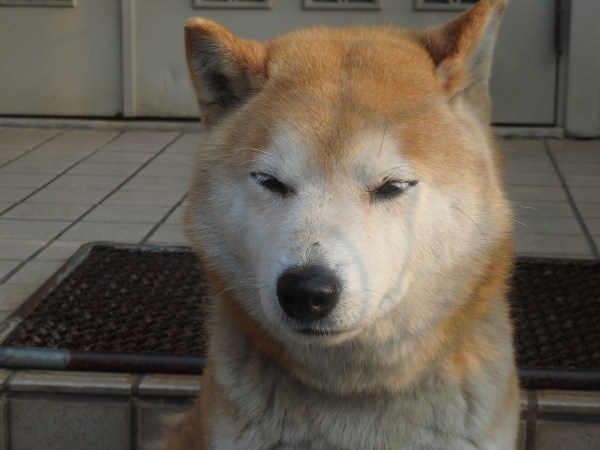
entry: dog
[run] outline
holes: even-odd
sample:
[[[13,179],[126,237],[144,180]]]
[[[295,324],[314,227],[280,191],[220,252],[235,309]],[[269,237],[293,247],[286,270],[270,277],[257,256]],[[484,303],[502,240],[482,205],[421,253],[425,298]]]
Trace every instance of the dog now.
[[[198,403],[168,428],[161,449],[515,449],[519,408],[519,393],[506,291],[513,263],[511,212],[501,184],[500,158],[491,133],[488,88],[493,48],[505,1],[484,0],[443,26],[419,32],[384,26],[342,28],[319,27],[288,33],[265,44],[241,39],[213,21],[195,17],[185,27],[187,59],[203,122],[211,131],[209,144],[200,151],[186,214],[186,232],[202,262],[214,298],[211,309],[209,350]]]

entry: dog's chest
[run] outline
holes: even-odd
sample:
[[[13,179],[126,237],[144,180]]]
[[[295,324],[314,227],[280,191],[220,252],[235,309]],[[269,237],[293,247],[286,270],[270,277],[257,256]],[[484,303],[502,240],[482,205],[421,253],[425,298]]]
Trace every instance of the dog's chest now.
[[[235,394],[241,395],[243,402],[236,402],[237,408],[236,420],[232,422],[224,417],[214,417],[213,428],[216,448],[223,449],[239,448],[306,449],[334,449],[341,448],[382,449],[396,449],[400,448],[421,449],[443,448],[448,449],[475,449],[471,441],[469,426],[469,405],[461,392],[432,385],[421,386],[418,390],[392,396],[384,395],[347,396],[332,397],[303,388],[284,379],[274,380],[264,376],[260,379],[249,377],[244,381],[245,386],[238,384]]]

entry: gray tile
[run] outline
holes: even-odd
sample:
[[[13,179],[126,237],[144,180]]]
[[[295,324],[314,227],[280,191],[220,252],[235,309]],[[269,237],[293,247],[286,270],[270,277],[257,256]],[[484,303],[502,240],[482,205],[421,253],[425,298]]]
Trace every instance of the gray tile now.
[[[113,176],[116,175],[130,175],[136,171],[140,166],[140,164],[118,163],[94,163],[85,161],[79,164],[70,170],[68,174],[78,174],[101,175]]]
[[[524,235],[516,234],[516,251],[521,254],[548,254],[578,257],[591,255],[591,251],[584,237],[580,236],[537,235]]]
[[[567,185],[571,187],[575,186],[590,187],[600,187],[600,176],[594,175],[563,174]]]
[[[511,202],[512,208],[517,218],[522,217],[574,217],[574,213],[568,202],[553,202],[531,201],[525,201],[523,202]]]
[[[4,277],[22,263],[22,260],[0,259],[0,279],[4,278]]]
[[[57,179],[46,187],[50,189],[66,189],[105,190],[110,190],[116,188],[127,177],[123,176],[103,176],[85,175],[65,174]]]
[[[190,185],[190,180],[185,177],[160,177],[152,176],[154,177],[137,175],[120,188],[125,191],[131,190],[136,191],[154,191],[175,192],[179,192],[182,194],[186,192]]]
[[[156,223],[160,221],[169,210],[169,206],[146,206],[124,205],[106,205],[102,204],[95,207],[83,220],[85,222],[123,222],[150,223]]]
[[[35,190],[34,188],[12,187],[0,187],[0,200],[7,202],[18,202],[20,201],[30,194]]]
[[[520,202],[536,201],[553,202],[567,202],[568,200],[562,187],[542,186],[521,186],[509,185],[507,188],[507,193],[511,201]]]
[[[588,140],[584,141],[564,140],[560,140],[556,141],[549,141],[549,145],[556,160],[560,162],[576,162],[581,163],[585,162],[594,163],[600,163],[600,140]]]
[[[5,259],[15,259],[22,260],[26,259],[38,250],[47,244],[47,240],[8,239],[0,239],[0,258]]]
[[[9,382],[9,389],[14,392],[23,392],[76,394],[128,395],[132,392],[132,388],[139,378],[137,375],[123,373],[92,372],[60,371],[27,370],[16,372]]]
[[[558,153],[554,153],[554,157],[558,163],[566,163],[570,162],[575,163],[600,163],[600,151],[594,152],[582,152]]]
[[[159,227],[150,237],[147,242],[151,243],[173,245],[189,245],[189,240],[184,236],[181,224],[164,224]]]
[[[87,243],[84,241],[74,241],[61,239],[53,242],[49,245],[39,254],[35,257],[34,261],[66,261],[69,257],[73,256],[80,247]]]
[[[197,144],[206,142],[210,134],[205,131],[203,125],[197,120],[196,125],[197,130],[193,130],[187,131],[181,136],[177,140],[173,145],[184,145]]]
[[[122,153],[108,152],[102,151],[104,152],[99,152],[86,159],[86,162],[95,163],[114,163],[143,164],[155,155],[152,153]]]
[[[27,153],[26,155],[19,159],[19,162],[44,165],[55,162],[62,162],[69,165],[73,164],[85,158],[85,154],[69,152],[35,150]]]
[[[570,192],[576,202],[596,202],[600,203],[600,186],[598,187],[574,187],[570,188]]]
[[[152,144],[152,143],[164,145],[177,138],[181,133],[177,131],[165,131],[143,130],[133,130],[122,133],[114,142],[123,143],[133,143]]]
[[[139,176],[146,177],[179,177],[190,181],[193,167],[189,164],[160,164],[152,162],[138,173]]]
[[[163,148],[168,144],[178,137],[180,133],[169,131],[129,131],[122,134],[116,139],[101,150],[104,151],[113,152],[144,153],[155,153]]]
[[[13,275],[11,277],[8,281],[9,283],[20,284],[36,284],[40,285],[52,275],[62,266],[62,262],[56,261],[29,261],[26,265]]]
[[[600,249],[600,235],[595,235],[591,238],[593,238],[596,246],[596,248]]]
[[[116,141],[109,144],[102,149],[101,152],[118,153],[144,153],[142,154],[150,153],[155,154],[163,148],[165,144],[161,143],[141,142],[126,142]]]
[[[549,258],[568,259],[572,259],[593,260],[594,256],[591,253],[578,255],[580,254],[573,255],[575,254],[562,253],[544,252],[531,252],[533,251],[521,252],[517,251],[516,253],[518,256],[533,257]]]
[[[545,145],[543,140],[519,139],[503,139],[497,141],[502,149],[503,153],[506,157],[516,156],[517,157],[528,157],[543,158],[547,157]]]
[[[91,206],[86,204],[71,204],[49,203],[45,203],[25,202],[17,206],[3,216],[4,218],[17,219],[61,220],[72,220],[76,219],[84,213]]]
[[[73,164],[77,162],[85,159],[97,150],[98,145],[85,145],[70,143],[65,143],[61,144],[54,142],[50,142],[49,145],[44,145],[37,149],[31,152],[37,158],[42,158],[49,159],[55,157],[64,161],[71,161]]]
[[[28,202],[45,203],[78,204],[92,205],[97,203],[107,195],[111,191],[108,189],[101,190],[77,189],[61,189],[45,188],[28,198]]]
[[[103,204],[122,205],[158,206],[171,206],[177,203],[183,197],[183,193],[179,192],[163,192],[141,191],[125,191],[119,190],[110,196]]]
[[[152,164],[164,165],[162,164],[171,165],[184,165],[188,166],[193,165],[195,159],[193,155],[182,153],[184,154],[168,153],[162,153],[156,157]]]
[[[55,175],[64,171],[70,167],[71,163],[64,161],[56,160],[58,161],[50,161],[46,163],[32,162],[26,161],[19,159],[8,164],[1,169],[0,170],[0,176],[7,174],[46,174]]]
[[[26,300],[38,287],[38,285],[30,284],[17,284],[5,283],[0,286],[0,311],[5,312],[12,312]]]
[[[573,153],[593,153],[600,154],[600,139],[585,140],[563,139],[558,140],[548,140],[547,143],[554,155]]]
[[[548,159],[530,160],[525,160],[521,159],[519,160],[509,159],[504,162],[504,168],[506,172],[511,173],[519,174],[536,173],[555,173],[555,169],[551,163]]]
[[[536,450],[592,449],[597,448],[600,441],[600,423],[583,423],[559,421],[541,420],[537,424],[535,447]]]
[[[127,450],[131,449],[130,406],[128,401],[92,399],[74,396],[67,399],[63,397],[33,398],[12,398],[10,406],[11,438],[12,450],[30,450],[34,449],[55,450]]]
[[[178,141],[173,144],[163,151],[163,154],[185,154],[189,155],[193,157],[198,154],[198,153],[204,146],[205,142],[197,143],[181,143]]]
[[[600,218],[600,202],[577,202],[577,207],[579,211],[584,218]]]
[[[593,235],[600,236],[600,218],[585,218],[584,221],[588,229],[589,233]]]
[[[0,156],[4,161],[12,160],[21,156],[27,153],[30,150],[11,148],[0,148]],[[0,141],[1,139],[1,134],[0,136]]]
[[[551,218],[533,217],[526,217],[525,218],[515,219],[519,222],[515,224],[515,231],[519,234],[555,235],[582,235],[582,231],[577,220],[573,216],[572,218],[556,217]]]
[[[51,140],[40,146],[39,151],[46,151],[74,152],[82,154],[88,154],[92,151],[98,149],[117,136],[120,132],[104,130],[68,130]]]
[[[208,134],[203,132],[198,132],[196,133],[187,133],[182,136],[169,146],[165,151],[165,153],[176,154],[196,154],[200,148],[206,144],[208,140]]]
[[[547,172],[549,173],[520,173],[506,172],[504,178],[505,184],[510,185],[542,186],[550,186],[561,187],[561,181],[555,173]]]
[[[4,167],[16,173],[24,172],[25,173],[58,173],[65,170],[85,157],[85,155],[77,153],[64,153],[60,152],[48,153],[40,153],[36,151],[32,151]]]
[[[60,221],[36,221],[18,220],[0,219],[0,239],[27,239],[32,240],[53,238],[56,235],[70,224],[70,222]]]
[[[1,133],[0,140],[0,148],[23,148],[30,149],[40,144],[46,140],[60,133],[62,130],[50,129],[24,128],[4,128]]]
[[[138,387],[138,393],[141,395],[155,396],[186,397],[194,398],[199,392],[201,384],[201,376],[185,375],[155,374],[144,376]]]
[[[183,223],[184,219],[185,210],[186,206],[185,205],[181,205],[174,211],[173,211],[167,219],[165,223],[168,224],[176,224],[180,225]]]
[[[166,403],[155,401],[136,401],[138,437],[138,442],[137,444],[139,448],[148,448],[148,446],[161,437],[164,431],[164,426],[165,422],[169,417],[186,412],[192,405],[191,401],[175,403],[173,402]]]
[[[600,176],[600,163],[570,162],[563,162],[559,161],[558,163],[560,171],[565,175],[575,174],[580,175],[589,175]]]
[[[76,224],[60,237],[65,240],[82,241],[103,241],[126,242],[137,242],[144,238],[147,233],[151,230],[153,224],[145,223],[126,223],[104,222],[81,222]]]
[[[0,201],[0,215],[2,214],[10,208],[16,203],[12,202],[6,202]]]
[[[52,179],[55,175],[45,174],[19,174],[3,173],[0,177],[0,187],[21,187],[38,188]]]

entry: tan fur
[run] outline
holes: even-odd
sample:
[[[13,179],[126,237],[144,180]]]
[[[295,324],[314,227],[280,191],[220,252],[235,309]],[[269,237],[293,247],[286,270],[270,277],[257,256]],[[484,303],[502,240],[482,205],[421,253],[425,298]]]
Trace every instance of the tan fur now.
[[[185,28],[188,60],[203,120],[212,131],[210,144],[200,153],[188,207],[186,230],[205,267],[214,298],[211,314],[208,361],[198,403],[168,431],[161,448],[178,449],[513,449],[515,445],[519,395],[505,287],[512,268],[511,215],[501,184],[499,157],[488,125],[490,104],[487,90],[494,40],[505,1],[483,0],[469,11],[443,26],[420,33],[388,27],[316,28],[293,32],[265,44],[242,40],[207,19],[192,19]],[[344,284],[340,303],[325,324],[333,333],[309,338],[295,331],[278,305],[274,284],[283,269],[316,262],[335,267]],[[418,183],[396,198],[375,204],[368,193],[384,181],[383,174]],[[250,174],[268,170],[294,192],[282,199],[257,184]]]

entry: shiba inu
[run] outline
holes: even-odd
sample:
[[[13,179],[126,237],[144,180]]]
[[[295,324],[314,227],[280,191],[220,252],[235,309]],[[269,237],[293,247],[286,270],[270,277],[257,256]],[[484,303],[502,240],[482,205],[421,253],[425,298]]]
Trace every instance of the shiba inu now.
[[[488,81],[495,38],[505,1],[484,0],[445,25],[419,32],[388,27],[314,28],[290,33],[265,44],[239,39],[216,23],[196,17],[185,25],[187,56],[203,122],[211,129],[210,143],[200,151],[187,211],[187,233],[204,263],[213,298],[210,348],[198,403],[167,430],[161,449],[510,449],[515,448],[519,395],[505,287],[512,267],[511,245],[512,219],[499,176],[499,158],[491,135]]]

